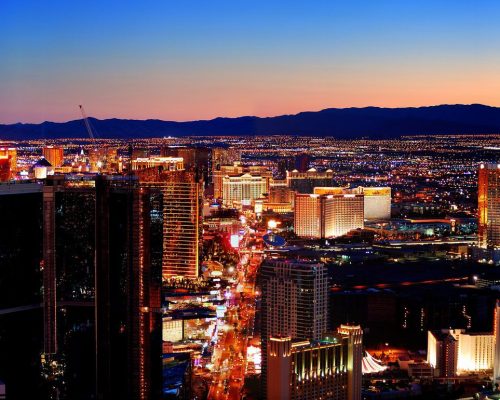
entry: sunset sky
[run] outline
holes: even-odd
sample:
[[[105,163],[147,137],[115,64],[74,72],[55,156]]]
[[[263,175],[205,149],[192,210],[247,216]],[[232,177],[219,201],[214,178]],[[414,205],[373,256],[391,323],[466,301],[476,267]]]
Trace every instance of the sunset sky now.
[[[119,118],[179,120],[209,119],[219,116],[259,115],[268,116],[334,107],[386,106],[390,107],[464,103],[479,103],[500,106],[500,1],[383,0],[351,1],[160,0],[154,1],[0,0],[0,123],[62,121],[80,118],[78,104],[84,104],[88,114],[100,118]]]

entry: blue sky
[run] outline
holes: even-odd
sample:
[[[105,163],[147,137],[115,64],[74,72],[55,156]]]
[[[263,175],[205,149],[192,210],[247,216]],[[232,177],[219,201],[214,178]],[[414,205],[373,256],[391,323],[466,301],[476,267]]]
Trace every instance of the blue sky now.
[[[49,1],[1,0],[0,5],[0,123],[58,121],[79,118],[77,104],[83,103],[89,114],[99,117],[148,118],[184,120],[243,115],[273,115],[325,108],[374,105],[395,107],[453,103],[483,103],[500,106],[500,2],[492,1],[300,1],[115,1]]]

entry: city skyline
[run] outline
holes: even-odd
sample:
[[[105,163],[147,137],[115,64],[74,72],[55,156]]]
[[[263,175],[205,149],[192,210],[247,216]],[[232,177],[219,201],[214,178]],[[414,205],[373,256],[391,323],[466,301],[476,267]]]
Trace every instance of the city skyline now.
[[[422,0],[418,1],[380,0],[255,1],[5,0],[0,2],[0,217],[0,399],[265,400],[500,399],[500,76],[500,3],[492,0]]]
[[[3,3],[4,22],[0,28],[0,50],[7,61],[1,64],[0,97],[0,123],[74,120],[80,117],[76,104],[86,104],[96,118],[153,118],[182,121],[248,115],[269,116],[335,107],[385,106],[390,107],[464,103],[500,104],[497,93],[500,85],[495,68],[498,62],[499,29],[496,22],[500,13],[500,5],[492,1],[473,3],[444,1],[411,3],[386,1],[374,3],[363,1],[352,3],[319,1],[313,5],[291,2],[254,2],[250,5],[223,1],[212,3],[148,3],[148,7],[136,3],[98,2],[82,3],[25,1]]]

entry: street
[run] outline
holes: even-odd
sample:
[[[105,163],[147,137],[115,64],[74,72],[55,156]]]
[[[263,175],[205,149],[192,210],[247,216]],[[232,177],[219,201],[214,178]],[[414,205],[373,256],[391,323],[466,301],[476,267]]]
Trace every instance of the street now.
[[[237,267],[238,273],[237,284],[233,286],[231,290],[232,306],[228,308],[221,338],[214,351],[212,372],[213,380],[208,396],[208,400],[233,400],[240,399],[245,377],[247,362],[246,356],[249,337],[253,335],[255,311],[255,282],[258,269],[262,260],[262,241],[256,241],[253,246],[246,233],[240,245],[240,259]]]

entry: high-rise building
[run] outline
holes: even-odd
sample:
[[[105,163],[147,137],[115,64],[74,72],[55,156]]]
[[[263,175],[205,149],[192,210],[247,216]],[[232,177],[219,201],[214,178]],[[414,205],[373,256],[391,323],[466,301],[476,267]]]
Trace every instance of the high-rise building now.
[[[347,400],[348,385],[347,366],[348,359],[347,354],[347,338],[340,335],[336,335],[317,341],[303,340],[299,339],[293,340],[289,337],[273,337],[269,338],[268,359],[268,369],[267,398],[275,400],[311,400],[320,399]]]
[[[297,172],[303,173],[307,172],[310,168],[310,165],[311,159],[310,155],[306,153],[301,153],[295,157],[295,169],[299,171]]]
[[[481,164],[478,173],[478,243],[481,248],[494,248],[500,246],[500,164]]]
[[[445,329],[438,331],[428,331],[428,363],[434,368],[435,376],[444,377],[451,377],[456,375],[476,373],[494,369],[495,351],[495,335],[489,332],[485,333],[475,332],[468,332],[462,329]]]
[[[95,393],[85,393],[98,399],[125,398],[149,399],[161,392],[161,317],[152,311],[160,309],[160,274],[153,271],[152,264],[150,194],[147,188],[142,188],[135,177],[103,176],[73,179],[70,175],[49,177],[43,190],[43,271],[44,293],[44,359],[49,361],[61,354],[65,357],[69,381],[86,380],[86,391],[95,386]],[[66,354],[66,341],[58,341],[59,337],[71,337],[84,328],[94,328],[96,338],[82,343],[85,357],[70,361],[71,352]],[[85,315],[72,324],[64,320],[74,304],[78,309],[95,308],[82,322]],[[65,314],[58,312],[60,301],[67,301]],[[87,364],[92,357],[96,370]],[[92,337],[91,332],[86,332],[86,337]],[[61,334],[62,329],[70,329]]]
[[[150,192],[148,188],[142,187],[134,177],[117,180],[99,176],[96,182],[96,262],[95,268],[96,338],[96,383],[98,399],[125,398],[144,399],[159,398],[161,390],[161,316],[153,310],[160,310],[159,282],[155,282],[155,278],[160,276],[152,270],[150,237],[151,226]]]
[[[224,165],[220,166],[220,170],[215,170],[212,177],[214,189],[214,198],[222,198],[227,205],[234,200],[228,200],[226,196],[236,199],[240,197],[240,191],[243,196],[244,187],[239,186],[242,181],[248,181],[248,177],[241,179],[245,174],[254,177],[252,185],[260,181],[259,185],[265,184],[263,187],[253,188],[259,195],[255,194],[256,198],[269,191],[269,186],[272,179],[272,173],[266,166],[244,166],[237,162],[236,162],[231,165]],[[229,189],[231,185],[237,185],[230,188],[234,190],[234,196]],[[246,182],[249,189],[248,185],[252,180],[250,182]],[[224,180],[226,183],[224,186]]]
[[[265,177],[257,176],[246,173],[236,176],[223,176],[223,196],[224,204],[231,206],[238,204],[239,205],[250,205],[252,201],[262,197],[267,190]]]
[[[216,147],[212,149],[212,162],[211,160],[212,167],[212,171],[220,171],[222,168],[222,166],[227,166],[232,165],[236,162],[241,161],[241,155],[238,149],[230,147],[226,148],[220,147]]]
[[[326,334],[319,340],[292,339],[288,336],[276,336],[270,337],[268,345],[268,365],[267,398],[275,400],[311,400],[320,399],[343,400],[356,400],[361,399],[362,369],[362,329],[358,326],[342,325],[335,334]]]
[[[293,211],[293,201],[294,193],[288,186],[285,180],[277,180],[273,179],[270,183],[269,188],[269,194],[267,200],[263,204],[263,209],[266,211],[271,211],[279,213],[287,213]]]
[[[268,341],[271,336],[289,336],[293,338],[310,339],[314,340],[319,339],[326,332],[328,311],[327,306],[327,293],[328,283],[327,270],[324,264],[312,262],[279,259],[266,261],[261,267],[262,313],[261,333],[262,365],[262,375],[263,383],[267,382],[267,357]]]
[[[50,163],[54,168],[63,166],[64,160],[64,151],[62,147],[48,146],[46,146],[42,148],[42,154],[45,159],[50,162]]]
[[[161,157],[179,157],[184,159],[184,168],[188,171],[193,172],[197,172],[198,176],[203,178],[203,182],[208,182],[211,169],[211,149],[204,147],[193,147],[174,146],[164,147],[161,150]]]
[[[364,227],[364,196],[361,194],[331,194],[327,195],[309,194],[296,194],[294,204],[294,230],[297,236],[313,238],[330,238],[344,235],[352,230]]]
[[[8,181],[12,179],[17,170],[17,149],[9,147],[0,147],[0,182]]]
[[[199,274],[199,263],[202,225],[203,191],[202,183],[196,172],[181,170],[166,170],[159,168],[150,168],[138,171],[141,186],[150,188],[154,192],[158,194],[158,201],[162,208],[161,215],[163,226],[163,236],[162,272],[163,280],[176,277],[191,279],[197,278]]]
[[[269,194],[268,199],[270,203],[274,203],[291,204],[293,199],[293,193],[287,185],[285,180],[272,180],[269,187]]]
[[[180,170],[184,169],[184,161],[182,157],[149,157],[143,158],[139,157],[131,160],[132,171],[139,171],[143,169],[162,167],[166,171],[171,171]]]
[[[0,182],[6,182],[10,180],[11,180],[12,175],[11,170],[11,161],[9,157],[7,156],[0,156]]]
[[[359,187],[352,189],[344,187],[315,187],[313,193],[321,195],[358,194],[364,194],[364,216],[365,220],[388,220],[391,216],[391,187]]]
[[[458,356],[458,340],[447,330],[442,330],[440,331],[428,331],[428,338],[427,361],[434,370],[434,375],[438,377],[444,377],[444,378],[456,376]]]
[[[389,220],[391,216],[391,187],[359,187],[353,190],[354,193],[364,194],[364,218],[367,220]]]
[[[322,215],[323,215],[322,209],[325,197],[323,196],[312,194],[296,194],[294,201],[294,231],[297,236],[316,238],[322,238],[322,227],[324,224]]]
[[[41,377],[39,367],[40,354],[43,344],[43,339],[40,333],[42,329],[43,317],[42,308],[38,306],[42,301],[41,285],[42,269],[40,262],[42,258],[42,184],[25,181],[16,181],[4,184],[0,183],[0,212],[1,218],[0,241],[0,320],[0,376],[7,389],[7,398],[20,399],[31,399],[40,398]]]
[[[302,193],[307,194],[313,193],[314,187],[327,187],[332,186],[333,176],[333,171],[329,169],[323,172],[317,171],[314,167],[305,172],[301,172],[297,170],[287,171],[287,181],[290,188],[298,193]]]
[[[347,338],[347,362],[348,388],[348,400],[361,399],[362,379],[363,349],[363,331],[359,325],[348,325],[342,324],[338,329],[338,333]]]
[[[493,329],[494,342],[493,379],[492,378],[493,384],[500,382],[500,300],[497,300],[495,306],[494,312]]]

